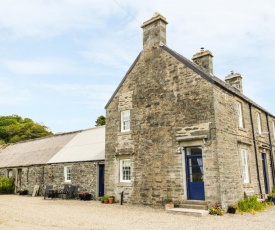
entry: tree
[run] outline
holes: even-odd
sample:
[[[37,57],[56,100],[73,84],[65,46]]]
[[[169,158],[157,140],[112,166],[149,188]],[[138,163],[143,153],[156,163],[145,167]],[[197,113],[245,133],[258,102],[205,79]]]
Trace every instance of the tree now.
[[[49,130],[50,129],[42,124],[36,123],[30,119],[28,118],[23,118],[17,115],[12,115],[8,116],[0,116],[0,144],[4,144],[17,142],[32,139],[48,136],[53,135],[53,133]]]
[[[102,115],[98,117],[95,123],[97,124],[94,126],[102,126],[106,124],[106,118]]]

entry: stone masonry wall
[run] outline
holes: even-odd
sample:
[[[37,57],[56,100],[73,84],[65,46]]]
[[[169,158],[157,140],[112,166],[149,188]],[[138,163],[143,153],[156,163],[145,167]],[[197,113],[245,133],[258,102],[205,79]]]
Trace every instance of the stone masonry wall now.
[[[204,135],[210,136],[210,131],[214,124],[213,95],[212,85],[207,81],[178,61],[157,45],[149,49],[145,49],[134,67],[106,109],[106,149],[105,186],[107,194],[114,194],[119,198],[120,192],[124,191],[125,201],[129,203],[151,205],[160,204],[164,198],[171,197],[175,200],[181,200],[186,199],[186,189],[183,183],[183,155],[177,153],[177,147],[184,146],[184,142],[176,140],[180,137]],[[210,171],[205,171],[205,190],[211,189],[206,194],[207,199],[217,199],[218,195],[217,167],[215,161],[215,140],[204,143],[201,139],[203,151],[203,160],[210,159],[205,162],[205,167],[211,167]],[[119,159],[130,158],[132,162],[132,178],[131,183],[119,183]],[[120,113],[126,108],[131,110],[131,131],[124,133],[120,131]],[[121,100],[126,94],[130,100]],[[215,137],[215,129],[211,137]],[[213,169],[211,164],[216,165]]]
[[[270,190],[272,186],[272,181],[270,153],[267,149],[263,150],[260,146],[265,145],[269,145],[268,135],[256,135],[257,161],[256,160],[253,141],[253,135],[250,116],[249,104],[222,89],[216,86],[214,89],[216,128],[217,142],[218,163],[219,169],[221,201],[224,206],[236,202],[239,198],[243,197],[244,192],[248,195],[259,194],[260,192],[258,180],[256,162],[258,162],[259,174],[261,183],[262,193],[265,193],[264,190],[263,171],[261,159],[261,153],[266,153],[268,170],[269,184]],[[250,182],[245,184],[243,181],[242,174],[241,149],[245,149],[248,153],[249,175]],[[262,127],[263,132],[267,132],[266,118],[264,112],[252,107],[252,113],[254,129],[255,133],[257,129],[256,111],[261,113]],[[238,128],[238,122],[237,109],[236,102],[241,102],[242,108],[244,128]]]
[[[65,184],[74,185],[79,185],[79,191],[87,191],[91,193],[94,197],[98,197],[98,190],[97,186],[98,180],[98,175],[97,171],[98,165],[96,162],[79,162],[75,163],[55,164],[38,166],[22,167],[19,168],[22,169],[22,173],[21,184],[18,182],[16,182],[17,186],[17,190],[28,190],[31,194],[35,185],[40,185],[40,195],[44,195],[44,189],[47,185],[51,185],[57,189],[62,189]],[[71,183],[65,182],[64,173],[64,166],[72,166],[72,178]],[[0,176],[7,176],[7,169],[0,169]],[[14,171],[14,177],[17,178],[17,168],[12,168]]]

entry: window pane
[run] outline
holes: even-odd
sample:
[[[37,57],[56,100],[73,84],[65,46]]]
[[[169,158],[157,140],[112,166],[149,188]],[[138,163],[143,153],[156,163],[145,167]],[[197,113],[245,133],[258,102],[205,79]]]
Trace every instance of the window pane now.
[[[121,160],[121,181],[125,182],[126,181],[130,181],[131,179],[131,162],[128,158],[127,160]]]
[[[122,111],[121,114],[121,131],[126,131],[130,130],[130,110],[125,110],[127,111]]]

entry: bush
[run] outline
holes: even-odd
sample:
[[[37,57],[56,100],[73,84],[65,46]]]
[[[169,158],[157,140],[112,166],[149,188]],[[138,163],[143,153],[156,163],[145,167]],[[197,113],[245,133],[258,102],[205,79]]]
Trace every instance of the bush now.
[[[259,211],[263,211],[265,208],[266,207],[264,203],[262,203],[257,200],[257,196],[253,196],[251,197],[245,197],[244,199],[240,199],[238,202],[238,211],[243,212],[251,212],[253,213]]]
[[[3,177],[1,178],[0,179],[0,194],[10,194],[14,192],[15,185],[14,182],[14,178],[11,178]]]

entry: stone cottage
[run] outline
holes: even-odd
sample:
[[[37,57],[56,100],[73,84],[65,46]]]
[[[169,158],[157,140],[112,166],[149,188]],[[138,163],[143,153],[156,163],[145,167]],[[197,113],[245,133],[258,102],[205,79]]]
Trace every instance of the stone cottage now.
[[[51,185],[58,189],[62,189],[66,184],[79,186],[79,191],[88,191],[95,197],[104,195],[104,169],[105,147],[105,126],[94,128],[67,133],[63,133],[48,137],[11,144],[7,146],[0,146],[0,177],[6,176],[15,178],[16,191],[23,190],[28,190],[31,194],[35,185],[40,185],[40,194],[44,194],[44,189],[46,185]]]
[[[245,96],[242,91],[242,78],[240,74],[232,72],[227,76],[224,81],[213,74],[213,56],[210,51],[202,49],[192,57],[193,62],[166,46],[166,18],[158,13],[142,24],[143,34],[143,49],[139,54],[105,107],[106,115],[105,191],[109,194],[115,194],[118,199],[123,191],[125,201],[134,204],[154,205],[159,204],[167,197],[176,201],[197,200],[203,201],[209,205],[221,203],[223,207],[243,197],[245,192],[247,195],[258,194],[264,195],[269,192],[274,184],[274,171],[275,117],[266,110]]]

